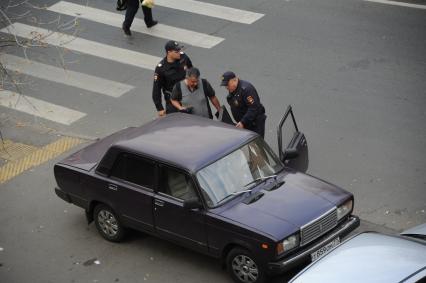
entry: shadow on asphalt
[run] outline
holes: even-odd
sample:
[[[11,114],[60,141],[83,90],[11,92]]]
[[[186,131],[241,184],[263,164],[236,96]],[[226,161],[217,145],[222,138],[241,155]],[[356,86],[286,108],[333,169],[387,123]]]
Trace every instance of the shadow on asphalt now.
[[[206,267],[214,272],[222,272],[226,280],[222,282],[233,282],[228,276],[227,270],[221,264],[220,260],[204,255],[164,240],[155,237],[136,230],[130,230],[124,242],[128,244],[141,245],[141,246],[148,245],[159,253],[161,254],[167,251],[167,254],[170,258],[170,260],[175,260],[179,262],[183,260],[196,266],[200,265],[200,261]],[[285,274],[277,275],[269,278],[267,282],[270,283],[286,283],[294,276],[306,266],[301,266],[290,271]]]
[[[226,269],[222,266],[221,261],[180,246],[168,241],[134,230],[129,230],[125,239],[121,244],[128,246],[133,246],[135,249],[145,251],[152,254],[157,257],[166,257],[167,261],[180,263],[184,262],[189,265],[194,267],[195,270],[204,270],[209,272],[207,273],[219,273],[220,282],[233,282],[228,275]],[[387,234],[395,234],[395,231],[374,224],[366,221],[362,221],[360,227],[353,231],[349,236],[365,231],[376,231]],[[271,277],[267,282],[272,283],[286,283],[294,276],[306,266],[301,266],[284,274]],[[98,237],[100,241],[103,239],[98,233],[93,223],[85,227],[94,237]],[[75,219],[75,225],[81,226],[82,219],[79,217]]]

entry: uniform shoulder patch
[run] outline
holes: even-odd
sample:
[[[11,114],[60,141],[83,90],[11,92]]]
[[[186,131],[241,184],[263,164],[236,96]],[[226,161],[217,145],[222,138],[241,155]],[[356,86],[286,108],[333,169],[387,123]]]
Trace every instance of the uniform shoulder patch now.
[[[160,63],[156,66],[158,67],[162,67],[162,63]]]
[[[251,105],[254,104],[254,98],[252,96],[248,96],[247,98],[247,102]]]
[[[186,54],[182,51],[180,51],[180,54],[182,55]]]

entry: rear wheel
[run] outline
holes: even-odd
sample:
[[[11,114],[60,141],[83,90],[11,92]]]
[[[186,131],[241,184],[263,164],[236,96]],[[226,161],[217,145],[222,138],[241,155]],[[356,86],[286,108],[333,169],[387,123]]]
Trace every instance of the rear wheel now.
[[[98,231],[106,240],[114,242],[118,242],[122,240],[125,234],[125,228],[123,227],[114,211],[109,207],[103,204],[100,204],[95,207],[94,212],[94,219],[96,227]]]
[[[229,253],[226,261],[228,270],[231,276],[235,282],[242,283],[260,283],[264,282],[265,278],[264,272],[259,266],[255,259],[250,252],[244,249],[240,248],[233,248]]]

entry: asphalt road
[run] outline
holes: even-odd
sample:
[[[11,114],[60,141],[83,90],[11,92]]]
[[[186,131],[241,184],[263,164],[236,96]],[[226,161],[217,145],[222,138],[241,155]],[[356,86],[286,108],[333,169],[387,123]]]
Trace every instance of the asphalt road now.
[[[276,126],[288,103],[293,106],[299,127],[307,136],[310,153],[309,173],[339,185],[355,195],[355,213],[364,220],[360,230],[371,229],[392,233],[425,222],[426,218],[426,127],[426,10],[368,2],[359,0],[347,1],[211,0],[206,2],[265,14],[251,25],[158,6],[154,10],[154,15],[161,23],[223,38],[222,42],[210,48],[187,45],[185,50],[202,73],[212,84],[221,102],[225,103],[225,90],[219,87],[219,77],[227,69],[233,70],[243,79],[251,81],[258,89],[268,114],[266,140],[276,149]],[[231,282],[216,261],[160,240],[136,233],[123,244],[113,244],[100,239],[93,225],[86,226],[83,211],[58,199],[54,193],[52,166],[59,157],[0,185],[0,282]],[[89,138],[101,137],[127,126],[141,124],[154,118],[156,113],[151,99],[153,71],[79,52],[48,46],[26,50],[30,59],[47,64],[134,86],[120,97],[113,97],[31,76],[18,76],[21,93],[85,113],[84,117],[67,125],[21,113],[8,107],[0,106],[1,130],[4,137],[32,144],[48,143],[60,133]],[[166,39],[135,32],[131,38],[125,37],[120,28],[82,19],[77,24],[77,37],[124,49],[161,57]],[[58,14],[51,11],[33,9],[31,17],[15,20],[32,26],[57,19]],[[88,1],[89,6],[114,13],[114,0]],[[23,57],[22,49],[8,47],[0,52]],[[274,278],[273,282],[285,282],[290,276]],[[70,21],[73,17],[61,15],[60,22]],[[49,6],[58,1],[36,1]],[[58,23],[49,23],[48,27],[55,29]],[[30,8],[18,7],[16,11],[25,11]],[[86,1],[68,1],[85,5]]]

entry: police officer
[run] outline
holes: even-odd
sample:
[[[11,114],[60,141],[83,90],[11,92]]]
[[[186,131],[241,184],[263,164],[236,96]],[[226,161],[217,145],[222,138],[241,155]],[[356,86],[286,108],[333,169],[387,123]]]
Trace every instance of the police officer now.
[[[176,41],[168,41],[165,46],[166,55],[159,63],[156,67],[154,73],[154,77],[152,97],[159,116],[163,116],[167,113],[177,112],[171,103],[170,99],[172,90],[175,84],[185,78],[186,70],[192,67],[192,63],[189,57],[185,53],[181,51],[182,47]],[[163,106],[161,92],[163,92],[166,105],[166,111]]]
[[[261,103],[257,92],[252,84],[246,81],[239,79],[232,71],[226,71],[221,78],[221,86],[225,86],[229,93],[227,97],[227,100],[229,104],[234,118],[237,122],[236,127],[241,128],[245,128],[254,131],[264,138],[266,116],[264,107]]]

